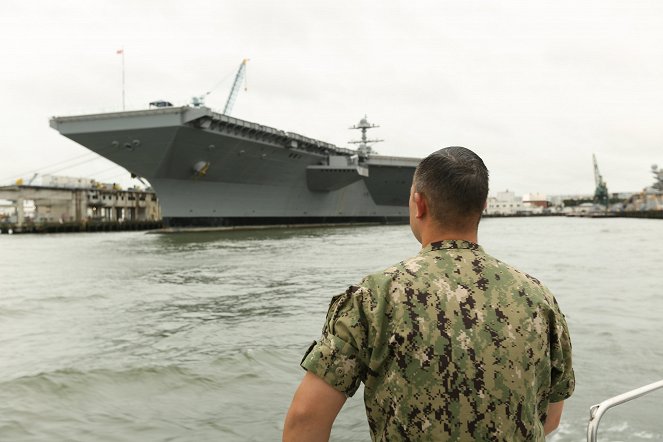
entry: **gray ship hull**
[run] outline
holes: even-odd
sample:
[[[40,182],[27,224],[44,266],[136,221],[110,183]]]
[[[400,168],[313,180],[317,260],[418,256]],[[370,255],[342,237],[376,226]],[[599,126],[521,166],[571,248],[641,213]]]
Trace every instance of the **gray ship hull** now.
[[[53,118],[50,125],[67,137],[149,181],[159,197],[165,225],[177,227],[318,223],[403,222],[407,221],[409,188],[418,159],[378,156],[361,157],[353,150],[339,148],[328,143],[218,114],[206,108],[181,107],[141,111]]]

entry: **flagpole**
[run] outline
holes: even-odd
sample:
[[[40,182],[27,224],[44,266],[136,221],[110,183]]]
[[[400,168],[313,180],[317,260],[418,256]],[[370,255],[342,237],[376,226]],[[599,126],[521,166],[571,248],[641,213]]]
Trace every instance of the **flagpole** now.
[[[125,61],[124,50],[122,47],[122,96],[122,100],[123,112],[125,109]]]
[[[123,48],[117,50],[116,53],[117,54],[121,55],[122,73],[122,109],[124,112],[125,108],[125,65],[124,52],[124,48],[122,47]]]

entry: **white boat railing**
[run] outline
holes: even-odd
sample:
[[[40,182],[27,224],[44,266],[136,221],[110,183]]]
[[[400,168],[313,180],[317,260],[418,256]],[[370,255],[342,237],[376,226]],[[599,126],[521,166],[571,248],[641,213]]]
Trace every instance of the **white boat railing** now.
[[[594,405],[590,408],[590,418],[587,431],[587,442],[595,442],[597,439],[599,423],[603,415],[608,410],[613,407],[640,397],[659,389],[663,388],[663,380],[662,380],[627,392],[603,401],[601,403]]]

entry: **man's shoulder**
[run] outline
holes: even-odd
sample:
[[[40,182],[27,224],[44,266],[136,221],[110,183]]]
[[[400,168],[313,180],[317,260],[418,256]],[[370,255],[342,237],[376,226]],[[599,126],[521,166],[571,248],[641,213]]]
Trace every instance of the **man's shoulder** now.
[[[368,275],[364,279],[364,281],[368,280],[377,282],[390,281],[406,275],[415,276],[425,264],[426,259],[420,255],[416,255],[409,257],[382,270]]]
[[[520,284],[527,285],[540,288],[546,291],[548,290],[544,284],[537,278],[515,266],[509,264],[495,258],[496,265],[500,270],[502,274],[507,276]]]
[[[557,303],[554,296],[547,286],[537,278],[526,272],[514,266],[494,258],[495,266],[492,278],[495,287],[502,291],[507,291],[519,294],[519,296],[526,296],[530,302],[534,302],[538,304],[542,303],[549,306],[556,305]]]
[[[423,282],[422,276],[432,271],[435,264],[433,257],[420,254],[409,257],[382,270],[365,276],[357,286],[360,289],[366,290],[378,296],[396,288],[415,287]]]
[[[483,249],[479,248],[475,250],[453,250],[443,254],[433,252],[416,254],[407,258],[380,271],[365,276],[360,283],[354,286],[357,290],[367,290],[376,294],[388,291],[395,286],[402,287],[406,286],[413,287],[444,277],[450,280],[461,279],[465,276],[469,276],[475,279],[489,282],[491,287],[503,290],[525,291],[533,295],[535,292],[549,301],[553,301],[553,295],[545,285],[537,278],[526,272],[487,253]],[[470,252],[470,256],[465,255]]]

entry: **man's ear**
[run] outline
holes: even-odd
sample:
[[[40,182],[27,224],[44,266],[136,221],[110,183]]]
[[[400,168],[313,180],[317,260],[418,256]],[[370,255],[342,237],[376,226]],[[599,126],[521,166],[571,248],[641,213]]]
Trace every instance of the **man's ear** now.
[[[416,209],[415,218],[419,219],[423,218],[428,212],[427,203],[425,198],[420,192],[415,192],[413,196],[414,202]]]

